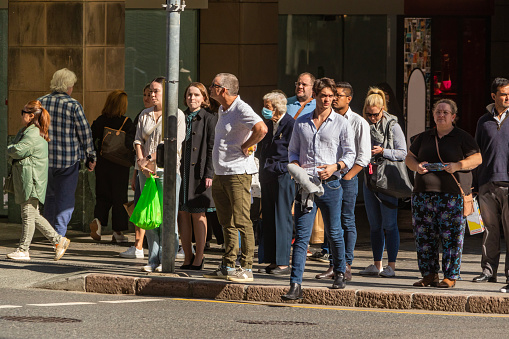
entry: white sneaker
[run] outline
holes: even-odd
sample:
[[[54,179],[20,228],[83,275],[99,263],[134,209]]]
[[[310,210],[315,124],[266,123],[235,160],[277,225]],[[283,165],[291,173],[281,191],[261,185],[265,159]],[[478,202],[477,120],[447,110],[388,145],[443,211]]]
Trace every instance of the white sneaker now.
[[[162,264],[158,265],[155,269],[155,272],[162,272]]]
[[[395,276],[395,271],[388,265],[386,266],[385,266],[383,270],[379,273],[380,276],[390,278]]]
[[[378,276],[380,274],[381,270],[380,270],[373,264],[371,264],[365,269],[359,272],[360,275],[374,276]]]
[[[7,258],[15,260],[22,260],[26,261],[30,260],[29,252],[27,251],[23,251],[18,248],[17,250],[13,252],[6,255]]]
[[[113,232],[112,238],[112,242],[115,243],[127,243],[128,241],[128,237],[123,234],[122,233],[118,234],[115,232]]]
[[[67,238],[62,236],[59,242],[56,247],[56,251],[54,259],[56,261],[60,259],[64,254],[68,248],[70,244],[71,241]]]
[[[144,253],[143,249],[140,250],[135,247],[136,246],[130,246],[126,251],[119,253],[119,256],[123,258],[138,259],[143,259],[144,257]]]
[[[245,269],[241,267],[237,268],[237,269],[234,274],[230,275],[227,276],[227,280],[233,281],[236,282],[249,282],[253,281],[253,274],[251,269]]]
[[[102,228],[100,220],[96,218],[89,224],[90,230],[90,235],[94,240],[99,241],[101,240],[101,228]]]
[[[148,272],[149,273],[153,272],[154,269],[152,265],[148,264],[150,265],[146,265],[142,267],[142,271],[144,272]]]

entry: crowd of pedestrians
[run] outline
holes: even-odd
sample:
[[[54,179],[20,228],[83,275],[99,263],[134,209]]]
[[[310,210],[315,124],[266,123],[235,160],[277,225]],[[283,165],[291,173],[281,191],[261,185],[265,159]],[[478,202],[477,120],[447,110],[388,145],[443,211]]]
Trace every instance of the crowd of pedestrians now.
[[[504,124],[509,112],[509,79],[495,78],[491,90],[492,102],[478,121],[475,138],[454,124],[460,113],[454,101],[447,99],[438,100],[431,109],[435,126],[411,138],[411,144],[407,146],[400,111],[391,112],[396,100],[389,86],[370,87],[360,115],[349,107],[355,91],[349,83],[326,78],[317,79],[308,72],[299,75],[295,84],[295,96],[288,98],[280,89],[264,94],[262,111],[257,113],[239,95],[239,81],[234,74],[217,73],[208,88],[200,82],[192,82],[184,92],[185,112],[177,112],[177,216],[175,221],[182,246],[184,261],[180,269],[203,270],[208,231],[216,215],[224,237],[224,253],[219,268],[204,274],[205,278],[224,279],[236,282],[252,282],[256,241],[259,245],[258,262],[268,264],[257,272],[264,274],[290,275],[290,289],[282,298],[288,300],[302,299],[302,281],[313,226],[323,224],[324,240],[321,249],[309,258],[329,263],[328,269],[315,278],[332,280],[332,289],[343,289],[353,277],[352,267],[357,236],[355,210],[360,176],[364,176],[362,190],[370,232],[373,262],[358,274],[391,278],[397,275],[396,263],[400,241],[397,219],[399,195],[379,190],[367,179],[387,162],[404,163],[414,174],[411,198],[412,220],[419,270],[423,278],[412,286],[453,288],[459,278],[466,223],[464,208],[465,196],[477,191],[485,229],[482,247],[481,272],[473,282],[497,282],[502,233],[506,243],[505,269],[506,285],[500,291],[509,292],[509,143],[509,124]],[[79,102],[71,97],[76,78],[72,70],[62,69],[55,73],[51,82],[51,93],[24,105],[21,115],[22,127],[7,151],[16,203],[21,205],[23,227],[19,247],[6,257],[15,260],[30,260],[29,247],[36,226],[56,248],[55,261],[63,256],[70,242],[65,236],[74,207],[74,198],[81,161],[96,174],[96,203],[89,233],[93,239],[100,240],[111,210],[112,242],[127,242],[128,215],[125,209],[131,159],[135,167],[131,182],[136,204],[148,178],[154,177],[157,186],[162,190],[164,170],[156,165],[157,147],[163,140],[162,120],[164,77],[158,77],[144,88],[144,108],[133,122],[127,116],[127,94],[121,90],[110,92],[100,116],[90,126]],[[148,244],[148,263],[142,269],[147,272],[161,271],[162,242],[160,228],[146,230],[136,228],[134,245],[119,255],[126,258],[144,258],[143,241],[145,236]],[[127,164],[112,159],[102,151],[109,130],[125,134],[124,146],[132,152]],[[261,188],[261,210],[251,185],[259,180]],[[387,265],[381,260],[387,249]],[[39,204],[44,204],[43,214],[39,214]],[[442,268],[438,261],[442,247]],[[261,224],[253,223],[260,216]]]

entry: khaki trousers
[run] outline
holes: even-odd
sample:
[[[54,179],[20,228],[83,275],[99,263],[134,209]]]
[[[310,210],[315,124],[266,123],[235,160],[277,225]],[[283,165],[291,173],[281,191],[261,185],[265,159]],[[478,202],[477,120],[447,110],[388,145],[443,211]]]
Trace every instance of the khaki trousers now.
[[[212,186],[212,194],[214,201],[219,222],[223,228],[225,244],[225,253],[223,256],[223,265],[234,269],[239,247],[238,236],[240,232],[240,236],[242,251],[240,263],[244,269],[251,269],[253,262],[255,244],[253,226],[250,217],[250,213],[251,199],[250,192],[252,176],[249,174],[241,174],[237,175],[214,175]]]
[[[40,215],[39,208],[39,200],[35,198],[31,198],[22,204],[21,205],[22,229],[22,234],[20,240],[19,249],[23,251],[28,251],[36,228],[54,245],[60,241],[61,237],[44,217]]]

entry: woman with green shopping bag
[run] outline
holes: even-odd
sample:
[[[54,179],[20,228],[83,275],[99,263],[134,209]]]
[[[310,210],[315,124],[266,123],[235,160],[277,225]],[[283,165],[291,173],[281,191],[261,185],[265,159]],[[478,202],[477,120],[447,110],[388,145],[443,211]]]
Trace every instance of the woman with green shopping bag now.
[[[156,152],[158,144],[161,143],[163,136],[162,121],[163,97],[163,83],[167,80],[163,77],[158,77],[151,82],[150,87],[150,93],[152,102],[154,106],[146,109],[140,113],[134,144],[138,166],[143,175],[139,175],[140,185],[142,189],[142,195],[147,180],[153,175],[159,192],[162,192],[164,171],[156,166]],[[148,264],[143,267],[143,271],[148,272],[154,271],[158,272],[162,271],[161,259],[162,255],[161,236],[161,229],[159,227],[147,230],[146,234],[149,252],[148,259]],[[179,108],[177,116],[177,167],[176,186],[177,198],[181,181],[179,173],[181,154],[181,148],[182,142],[185,136],[185,118],[183,113]],[[162,207],[162,194],[159,198]],[[178,209],[178,198],[177,201],[177,211]]]

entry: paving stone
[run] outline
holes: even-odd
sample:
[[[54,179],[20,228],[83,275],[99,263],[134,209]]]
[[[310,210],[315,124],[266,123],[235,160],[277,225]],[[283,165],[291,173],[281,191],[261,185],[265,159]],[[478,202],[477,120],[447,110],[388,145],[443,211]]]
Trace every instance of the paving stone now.
[[[346,289],[339,289],[317,288],[304,288],[303,291],[304,303],[322,305],[346,306],[350,307],[354,307],[356,303],[356,294],[354,290]]]
[[[356,291],[356,302],[355,306],[359,307],[374,308],[402,309],[410,309],[412,302],[412,293],[397,293],[389,292],[367,291]]]
[[[191,281],[190,284],[192,292],[192,296],[195,298],[207,298],[211,299],[232,300],[244,300],[244,290],[245,286],[241,284],[235,284],[229,283],[225,281]]]
[[[115,275],[95,274],[91,274],[86,277],[85,282],[85,288],[87,292],[97,293],[116,294],[135,294],[136,278],[132,277]]]
[[[177,297],[191,297],[192,293],[190,287],[190,281],[186,279],[170,278],[164,278],[139,278],[137,281],[136,294],[142,295],[166,296]]]
[[[467,309],[468,311],[474,313],[490,313],[509,314],[509,297],[498,297],[476,296],[471,296],[468,298]]]
[[[419,293],[415,293],[412,297],[412,308],[419,309],[435,311],[458,312],[466,312],[467,296],[449,295],[437,294]]]

